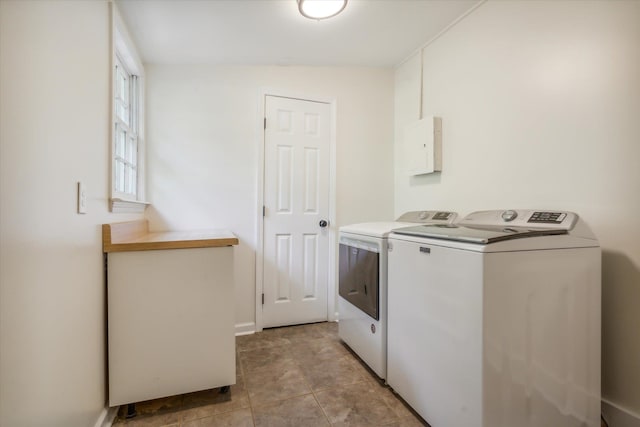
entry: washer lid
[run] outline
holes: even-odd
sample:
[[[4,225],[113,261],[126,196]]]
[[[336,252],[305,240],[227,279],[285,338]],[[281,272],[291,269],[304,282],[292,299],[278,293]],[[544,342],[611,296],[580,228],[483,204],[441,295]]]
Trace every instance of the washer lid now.
[[[394,230],[394,233],[412,236],[425,237],[446,240],[480,244],[488,244],[501,241],[522,238],[566,234],[569,232],[565,229],[549,229],[541,228],[531,229],[519,227],[477,227],[452,225],[423,225],[400,228]]]

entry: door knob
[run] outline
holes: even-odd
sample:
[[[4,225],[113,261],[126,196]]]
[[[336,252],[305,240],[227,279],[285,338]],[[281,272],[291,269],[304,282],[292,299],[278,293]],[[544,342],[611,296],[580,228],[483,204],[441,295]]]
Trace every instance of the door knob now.
[[[320,220],[319,225],[322,229],[323,228],[327,227],[328,223],[326,220]]]

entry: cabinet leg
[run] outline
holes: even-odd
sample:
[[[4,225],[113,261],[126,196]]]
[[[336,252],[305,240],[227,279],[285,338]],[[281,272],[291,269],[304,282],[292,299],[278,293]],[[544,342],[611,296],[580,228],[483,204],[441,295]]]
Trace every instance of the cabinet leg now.
[[[135,403],[131,403],[127,405],[127,410],[125,418],[128,419],[132,418],[137,416],[137,413]]]

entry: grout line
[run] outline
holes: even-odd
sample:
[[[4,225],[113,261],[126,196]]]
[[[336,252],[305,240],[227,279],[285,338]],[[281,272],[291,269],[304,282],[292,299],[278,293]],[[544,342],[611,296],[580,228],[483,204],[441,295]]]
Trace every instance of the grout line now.
[[[315,393],[315,391],[312,391],[312,395],[318,406],[321,410],[326,419],[329,424],[329,425],[333,425],[323,406],[320,403]]]
[[[253,406],[251,402],[250,396],[248,390],[245,390],[247,394],[247,398],[249,402],[249,409],[251,414],[253,426],[255,427],[256,425],[256,417]],[[246,381],[245,383],[245,389],[246,387]]]

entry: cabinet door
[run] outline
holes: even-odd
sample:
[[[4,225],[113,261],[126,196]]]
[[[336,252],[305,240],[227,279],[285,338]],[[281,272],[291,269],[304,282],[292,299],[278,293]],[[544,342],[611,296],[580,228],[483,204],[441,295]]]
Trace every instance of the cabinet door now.
[[[108,330],[109,352],[109,405],[113,406],[234,384],[235,380],[235,359],[233,261],[233,247],[184,249],[112,253],[108,254]]]
[[[481,402],[482,322],[482,254],[423,243],[415,243],[391,239],[388,260],[388,356],[387,381],[429,424],[437,426],[480,426],[482,421]]]

